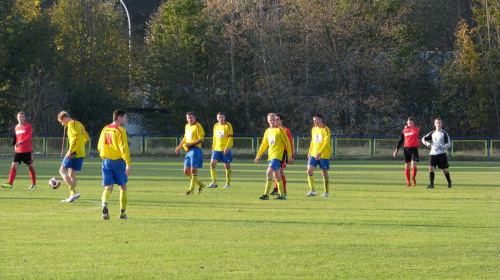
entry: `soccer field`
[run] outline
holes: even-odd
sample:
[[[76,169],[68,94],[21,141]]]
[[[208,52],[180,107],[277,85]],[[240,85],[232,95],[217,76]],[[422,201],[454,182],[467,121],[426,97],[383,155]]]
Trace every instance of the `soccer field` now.
[[[255,164],[251,161],[237,161],[232,165],[233,179],[230,189],[222,189],[225,177],[222,163],[218,165],[219,188],[204,189],[200,195],[183,196],[188,187],[188,178],[182,173],[183,163],[182,158],[170,159],[133,158],[128,187],[128,220],[118,220],[119,192],[116,187],[110,199],[110,220],[102,220],[100,201],[102,192],[100,167],[101,159],[86,158],[82,172],[77,174],[80,197],[77,203],[60,203],[70,193],[64,184],[57,190],[50,189],[47,184],[49,177],[59,177],[60,160],[39,158],[34,163],[38,180],[38,189],[28,190],[31,183],[25,164],[19,167],[13,189],[0,189],[0,279],[500,279],[500,191],[498,162],[449,162],[454,187],[448,190],[443,173],[436,171],[435,190],[426,189],[429,177],[425,162],[420,163],[416,187],[404,188],[403,160],[385,161],[330,161],[331,197],[304,197],[308,190],[305,160],[286,168],[288,195],[285,201],[261,201],[257,198],[264,192],[266,162]],[[11,158],[0,158],[0,183],[7,182]],[[207,159],[198,176],[206,184],[210,183],[209,165]],[[321,172],[315,171],[317,194],[322,194]]]

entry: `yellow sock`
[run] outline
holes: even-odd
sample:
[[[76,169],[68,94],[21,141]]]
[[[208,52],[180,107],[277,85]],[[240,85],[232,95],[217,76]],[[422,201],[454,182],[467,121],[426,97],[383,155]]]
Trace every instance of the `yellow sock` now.
[[[189,190],[190,192],[194,191],[195,186],[198,185],[199,180],[198,179],[197,174],[192,174],[190,187]]]
[[[323,179],[324,183],[324,189],[325,193],[329,193],[329,177],[327,177]]]
[[[230,169],[226,169],[226,185],[230,185],[231,178],[232,172],[232,170]]]
[[[70,191],[70,193],[71,195],[75,195],[76,193],[76,185],[72,186],[68,186],[68,187]]]
[[[280,196],[284,196],[285,194],[284,195],[283,182],[281,178],[276,180],[277,182],[279,193]]]
[[[120,190],[120,209],[122,213],[124,213],[126,209],[128,200],[127,193],[127,191]]]
[[[267,181],[264,195],[269,196],[269,194],[273,184],[273,180],[272,178],[268,178]]]
[[[309,186],[311,190],[311,191],[315,191],[314,180],[314,176],[312,175],[308,175],[308,180]]]
[[[106,189],[105,189],[102,196],[102,202],[103,204],[108,202],[109,200],[110,194],[111,196],[111,191],[110,191]]]
[[[217,169],[215,168],[211,168],[210,171],[213,185],[214,184],[216,184],[217,174]]]

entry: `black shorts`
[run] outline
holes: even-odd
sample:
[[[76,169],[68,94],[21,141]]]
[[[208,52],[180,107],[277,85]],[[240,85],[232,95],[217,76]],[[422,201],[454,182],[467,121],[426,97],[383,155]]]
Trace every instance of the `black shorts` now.
[[[33,161],[32,153],[31,152],[27,152],[25,153],[15,153],[13,157],[13,161],[11,162],[16,162],[20,163],[23,162],[27,165],[30,165]]]
[[[280,167],[283,168],[285,168],[287,166],[288,160],[287,151],[284,151],[282,159],[280,163]]]
[[[414,147],[406,148],[405,146],[404,151],[404,155],[405,163],[408,163],[412,161],[419,162],[419,160],[418,147]]]
[[[449,167],[448,160],[447,162],[447,157],[446,153],[441,153],[443,154],[434,155],[430,155],[429,160],[429,166],[437,167],[441,169],[445,169]]]

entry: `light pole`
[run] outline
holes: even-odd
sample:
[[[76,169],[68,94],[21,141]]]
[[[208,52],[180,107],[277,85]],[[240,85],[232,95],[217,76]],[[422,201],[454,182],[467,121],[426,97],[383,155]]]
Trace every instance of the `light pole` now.
[[[129,40],[128,49],[129,69],[129,93],[131,98],[132,90],[132,71],[131,67],[132,67],[131,55],[132,41],[131,26],[131,22],[129,13],[127,8],[123,0],[119,0],[125,11],[127,18],[128,22]]]

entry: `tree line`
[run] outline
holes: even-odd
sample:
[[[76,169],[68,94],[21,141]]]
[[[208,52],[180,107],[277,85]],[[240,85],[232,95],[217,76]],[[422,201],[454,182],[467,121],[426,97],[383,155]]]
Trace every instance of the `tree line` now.
[[[25,110],[32,121],[55,123],[55,117],[61,109],[68,110],[75,118],[98,127],[109,122],[111,113],[116,108],[139,109],[148,119],[149,132],[180,133],[185,123],[185,112],[193,110],[209,134],[219,111],[225,112],[236,133],[261,133],[266,125],[265,118],[268,112],[279,112],[285,116],[285,124],[295,133],[308,133],[312,124],[311,115],[321,113],[333,133],[357,135],[398,134],[408,116],[415,116],[418,125],[425,130],[432,130],[432,120],[438,116],[445,121],[445,129],[458,136],[500,136],[499,90],[500,76],[500,0],[387,0],[171,0],[162,2],[146,22],[139,23],[146,28],[143,32],[134,32],[130,54],[127,21],[123,8],[118,1],[102,0],[0,0],[0,122],[12,122],[15,111]]]

